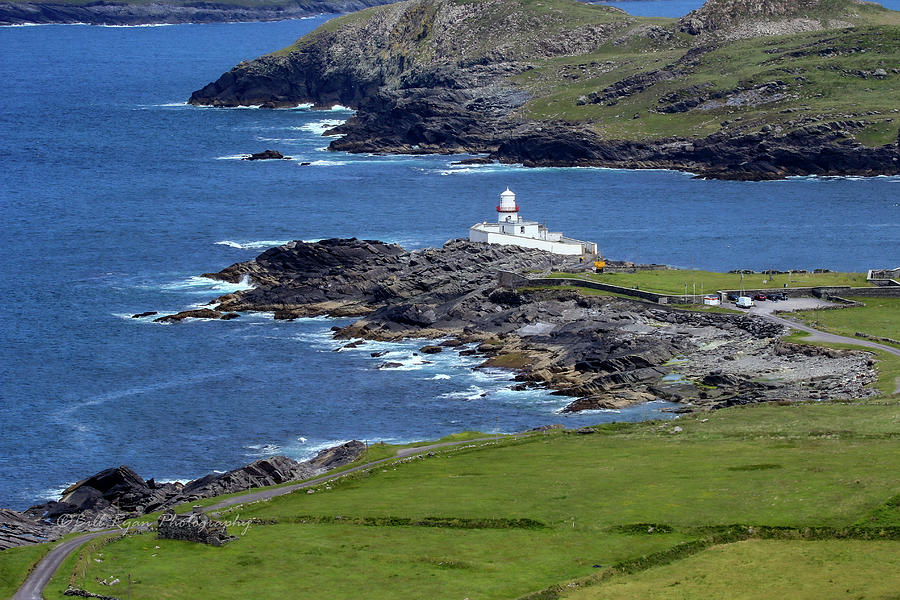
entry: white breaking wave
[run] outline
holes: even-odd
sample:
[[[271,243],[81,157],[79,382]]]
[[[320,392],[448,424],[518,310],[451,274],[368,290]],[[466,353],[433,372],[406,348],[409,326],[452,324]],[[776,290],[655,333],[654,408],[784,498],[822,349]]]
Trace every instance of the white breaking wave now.
[[[229,106],[228,107],[222,106],[200,105],[191,105],[196,108],[201,109],[207,109],[219,111],[224,110],[252,110],[259,109],[263,106],[260,104],[255,105]]]
[[[117,25],[107,24],[99,25],[99,27],[108,28],[141,28],[164,27],[176,25],[171,23],[157,23],[155,24],[147,24],[125,25]]]
[[[325,132],[333,128],[346,122],[345,119],[328,119],[309,123],[291,129],[293,129],[305,131],[320,136],[324,135]],[[327,137],[340,137],[337,135]]]
[[[221,245],[243,250],[250,250],[275,247],[284,245],[290,242],[290,240],[258,240],[242,242],[227,240],[214,242],[215,245]]]
[[[252,451],[247,455],[254,456],[267,456],[275,454],[281,450],[281,445],[270,443],[265,444],[261,444],[249,445],[244,448]]]
[[[63,496],[63,492],[77,482],[72,482],[56,487],[49,488],[42,490],[39,494],[40,498],[44,499],[48,499],[57,500]]]
[[[470,401],[479,399],[484,397],[488,394],[487,390],[476,385],[471,385],[466,390],[441,394],[439,398]]]
[[[352,109],[338,104],[333,105],[329,110],[333,112],[356,112]]]
[[[342,166],[348,163],[345,161],[337,161],[321,160],[311,161],[310,166]]]
[[[446,374],[438,374],[431,377],[427,379],[432,380],[447,380],[451,379],[451,376]]]
[[[236,155],[229,155],[216,157],[216,160],[241,160],[250,156],[249,154],[238,154]]]
[[[222,293],[231,293],[251,289],[255,286],[249,283],[249,278],[245,275],[239,282],[235,283],[217,280],[200,276],[192,276],[185,280],[162,285],[163,290],[180,291],[185,291],[191,293],[207,293],[211,292]]]

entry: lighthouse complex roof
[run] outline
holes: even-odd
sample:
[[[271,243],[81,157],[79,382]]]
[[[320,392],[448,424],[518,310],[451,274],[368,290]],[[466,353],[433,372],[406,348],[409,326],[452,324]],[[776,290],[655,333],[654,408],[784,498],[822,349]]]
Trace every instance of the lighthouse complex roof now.
[[[502,197],[505,196],[515,196],[515,193],[513,192],[507,187],[507,189],[499,195]]]

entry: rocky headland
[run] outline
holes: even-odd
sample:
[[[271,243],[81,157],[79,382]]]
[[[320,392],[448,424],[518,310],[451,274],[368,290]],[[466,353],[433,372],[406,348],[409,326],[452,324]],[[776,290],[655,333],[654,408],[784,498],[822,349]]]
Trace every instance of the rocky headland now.
[[[239,2],[195,2],[187,1],[129,2],[124,0],[119,2],[0,2],[0,25],[47,24],[135,25],[227,22],[272,21],[300,18],[323,13],[345,13],[385,3],[392,0],[273,0],[267,3],[247,2],[244,6]]]
[[[0,508],[0,550],[23,545],[52,541],[70,532],[120,527],[125,520],[206,498],[313,477],[352,462],[364,451],[365,445],[357,440],[323,450],[310,460],[299,462],[284,456],[273,456],[227,472],[210,474],[186,483],[158,483],[152,479],[146,480],[126,465],[104,470],[78,482],[64,490],[60,499],[32,507],[22,512]]]
[[[615,8],[555,0],[541,4],[502,0],[408,0],[335,19],[281,51],[242,63],[190,96],[194,105],[283,107],[312,102],[317,108],[339,104],[357,109],[357,115],[331,132],[344,135],[330,144],[331,150],[383,153],[482,153],[497,161],[537,166],[594,166],[682,169],[708,177],[739,179],[771,179],[794,175],[872,175],[900,173],[899,113],[883,94],[900,93],[900,13],[852,0],[712,0],[680,20],[635,18]]]
[[[871,393],[863,387],[874,380],[873,362],[867,353],[814,348],[782,342],[783,327],[752,315],[701,313],[617,297],[583,295],[577,291],[529,286],[526,276],[554,269],[577,269],[584,266],[576,259],[566,259],[537,250],[451,240],[441,248],[407,251],[397,245],[353,239],[331,239],[313,243],[298,241],[268,250],[256,258],[204,276],[234,282],[247,278],[257,287],[220,297],[218,311],[273,311],[277,320],[320,315],[361,317],[351,325],[335,330],[335,337],[354,341],[428,338],[443,341],[423,347],[422,352],[452,351],[483,356],[483,366],[516,369],[517,385],[549,387],[556,393],[577,398],[566,411],[621,407],[658,398],[683,403],[686,410],[703,410],[751,402],[862,397]]]

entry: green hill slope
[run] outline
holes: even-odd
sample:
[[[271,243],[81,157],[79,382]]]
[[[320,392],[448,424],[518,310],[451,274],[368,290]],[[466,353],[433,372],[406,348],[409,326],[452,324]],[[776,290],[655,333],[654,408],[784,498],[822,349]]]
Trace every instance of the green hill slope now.
[[[282,51],[238,66],[192,96],[192,104],[286,106],[308,101],[323,107],[338,103],[358,109],[359,115],[340,130],[347,135],[331,145],[334,149],[364,152],[490,152],[500,160],[533,164],[674,167],[719,177],[768,178],[794,174],[890,174],[899,172],[897,139],[900,116],[892,99],[900,94],[900,13],[871,4],[844,0],[808,0],[798,3],[775,0],[713,0],[681,20],[632,17],[617,9],[565,0],[410,0],[337,18]]]
[[[64,564],[45,597],[58,598],[67,584],[102,594],[133,598],[258,598],[312,597],[333,599],[380,598],[489,599],[582,597],[641,597],[647,588],[695,597],[760,597],[760,583],[808,597],[828,565],[830,583],[823,589],[875,598],[898,586],[897,570],[892,567],[900,541],[898,503],[897,404],[814,404],[740,406],[665,423],[608,424],[588,435],[561,431],[537,432],[523,439],[479,442],[379,466],[361,474],[266,501],[235,508],[222,518],[242,520],[228,529],[241,538],[221,548],[138,535],[87,548]],[[122,582],[112,589],[99,583],[116,578]]]

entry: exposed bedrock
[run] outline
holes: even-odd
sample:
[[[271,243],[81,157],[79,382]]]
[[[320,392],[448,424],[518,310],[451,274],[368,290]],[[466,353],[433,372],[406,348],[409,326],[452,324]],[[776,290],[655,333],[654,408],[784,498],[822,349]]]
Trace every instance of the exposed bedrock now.
[[[819,354],[778,342],[783,327],[751,315],[698,313],[614,297],[585,296],[568,289],[505,289],[498,285],[498,271],[512,271],[524,275],[554,266],[571,269],[583,266],[576,258],[568,261],[536,250],[452,240],[440,247],[407,252],[398,246],[371,241],[330,239],[315,243],[295,242],[264,252],[257,258],[205,276],[235,281],[247,276],[257,287],[221,298],[221,309],[274,311],[279,319],[310,315],[361,316],[359,320],[335,332],[338,338],[393,340],[408,338],[452,338],[451,344],[426,346],[430,351],[442,348],[484,356],[484,366],[517,369],[516,379],[524,384],[549,387],[559,394],[586,398],[569,409],[618,407],[658,397],[700,408],[788,398],[851,397],[869,394],[863,387],[875,376],[865,353]],[[765,385],[750,385],[753,378],[766,380]]]
[[[164,509],[184,503],[249,489],[309,478],[352,462],[365,450],[365,444],[355,440],[321,451],[311,459],[301,462],[282,456],[272,456],[224,473],[214,473],[186,483],[157,483],[153,479],[145,480],[130,468],[125,466],[106,469],[67,488],[59,500],[34,506],[23,512],[0,509],[0,550],[11,547],[54,540],[69,532],[114,527],[123,520]]]

